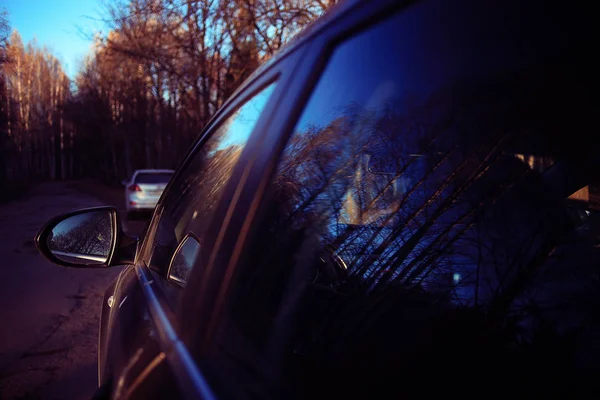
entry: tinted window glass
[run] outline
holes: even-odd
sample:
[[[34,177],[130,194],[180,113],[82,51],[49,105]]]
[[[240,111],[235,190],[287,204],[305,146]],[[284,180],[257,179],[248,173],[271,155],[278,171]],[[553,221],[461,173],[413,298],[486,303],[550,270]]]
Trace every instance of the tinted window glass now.
[[[198,239],[201,248],[204,233],[211,220],[222,195],[223,191],[259,117],[273,90],[275,84],[271,84],[244,104],[220,125],[198,151],[186,168],[172,184],[165,200],[152,244],[152,253],[149,264],[150,268],[166,271],[177,246],[188,233],[193,233]]]
[[[572,387],[573,368],[599,367],[600,285],[598,278],[598,163],[573,144],[573,134],[588,126],[592,114],[586,80],[573,68],[579,55],[561,47],[560,28],[538,8],[523,11],[498,3],[497,9],[472,2],[464,8],[458,3],[425,2],[337,46],[284,151],[246,269],[240,269],[230,305],[230,315],[221,338],[225,354],[242,342],[246,355],[233,361],[271,377],[283,374],[284,387],[298,397],[351,397],[390,391],[409,398],[477,390],[467,387],[474,382],[502,393],[549,393]],[[257,353],[272,361],[272,370],[258,368]]]
[[[174,173],[139,173],[135,179],[135,183],[142,184],[164,184],[168,183]]]

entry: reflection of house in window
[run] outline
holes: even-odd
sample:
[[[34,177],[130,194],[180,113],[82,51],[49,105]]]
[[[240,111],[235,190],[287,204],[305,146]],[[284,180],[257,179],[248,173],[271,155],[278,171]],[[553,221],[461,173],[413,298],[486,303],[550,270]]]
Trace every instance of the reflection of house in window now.
[[[589,210],[600,210],[600,185],[592,184],[582,187],[567,197],[570,206]],[[515,157],[527,165],[533,170],[540,173],[544,173],[555,164],[555,160],[548,156],[544,156],[528,154],[515,154]]]
[[[372,172],[369,168],[369,154],[363,154],[360,162],[356,168],[351,182],[343,199],[343,203],[339,222],[354,225],[372,224],[384,220],[397,211],[400,203],[401,195],[407,191],[409,186],[408,178],[401,176],[399,172],[392,170],[384,172]]]
[[[573,205],[577,205],[581,208],[584,208],[588,210],[600,210],[600,185],[591,184],[581,188],[569,196],[568,199]]]
[[[515,154],[515,157],[523,162],[527,165],[533,170],[540,173],[544,172],[553,165],[554,165],[555,161],[552,157],[536,155],[526,154]]]

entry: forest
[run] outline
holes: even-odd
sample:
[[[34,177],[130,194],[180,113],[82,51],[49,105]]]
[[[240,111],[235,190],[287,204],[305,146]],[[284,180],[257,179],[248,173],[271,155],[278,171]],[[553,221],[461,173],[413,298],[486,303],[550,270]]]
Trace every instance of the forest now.
[[[59,56],[34,42],[24,43],[18,31],[11,28],[9,12],[0,10],[0,187],[39,181],[91,178],[113,183],[130,176],[136,168],[175,168],[182,159],[194,140],[215,113],[239,85],[257,68],[300,31],[330,8],[338,0],[112,0],[103,3],[103,20],[111,29],[105,35],[94,35],[91,53],[86,55],[76,76],[68,77]]]

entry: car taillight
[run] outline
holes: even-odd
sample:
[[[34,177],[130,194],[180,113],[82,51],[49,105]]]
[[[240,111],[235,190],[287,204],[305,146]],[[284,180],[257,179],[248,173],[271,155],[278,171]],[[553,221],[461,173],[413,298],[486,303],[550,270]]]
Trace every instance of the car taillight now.
[[[128,188],[128,189],[133,192],[138,192],[142,191],[140,187],[136,184],[132,185]]]

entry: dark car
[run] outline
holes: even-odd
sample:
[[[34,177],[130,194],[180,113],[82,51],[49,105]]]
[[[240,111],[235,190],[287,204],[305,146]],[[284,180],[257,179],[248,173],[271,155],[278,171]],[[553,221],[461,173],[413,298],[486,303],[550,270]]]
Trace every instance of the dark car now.
[[[540,1],[427,0],[418,2],[373,0],[343,2],[251,76],[209,123],[165,189],[143,239],[125,237],[115,208],[105,207],[80,211],[53,219],[35,238],[41,252],[58,265],[87,268],[127,265],[106,293],[100,325],[98,398],[330,398],[488,396],[593,396],[600,364],[599,155],[589,138],[597,134],[597,96],[591,86],[595,73],[592,13],[571,5]]]

